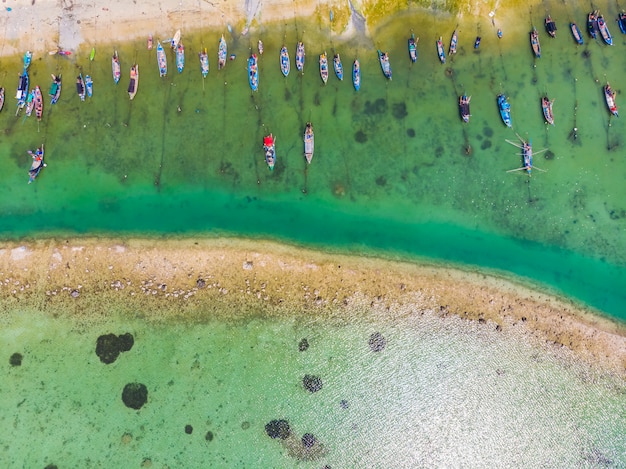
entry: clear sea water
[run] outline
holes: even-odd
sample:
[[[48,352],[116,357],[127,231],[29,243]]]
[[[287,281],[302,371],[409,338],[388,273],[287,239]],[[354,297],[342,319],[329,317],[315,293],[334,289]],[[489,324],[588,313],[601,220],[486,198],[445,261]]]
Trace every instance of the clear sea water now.
[[[259,237],[329,250],[433,261],[509,274],[587,304],[612,317],[626,320],[626,197],[623,123],[608,114],[601,89],[608,80],[617,92],[617,105],[623,104],[626,41],[615,24],[615,3],[596,4],[605,14],[616,45],[609,47],[588,38],[577,47],[566,26],[573,19],[584,29],[588,4],[549,5],[559,28],[556,40],[543,32],[543,12],[523,13],[519,21],[509,21],[499,41],[492,24],[414,10],[394,17],[368,37],[341,42],[324,19],[290,21],[243,36],[223,30],[236,59],[217,72],[217,43],[222,31],[182,33],[187,51],[187,68],[179,75],[168,50],[169,77],[160,80],[154,51],[145,50],[145,41],[98,46],[95,61],[88,61],[90,46],[69,57],[35,56],[30,69],[31,82],[48,91],[51,73],[62,73],[64,86],[59,104],[46,102],[44,120],[14,116],[14,95],[21,58],[0,60],[7,100],[0,117],[3,190],[0,196],[0,236],[6,239],[85,235]],[[218,322],[201,329],[178,323],[162,328],[121,319],[109,328],[129,328],[142,339],[128,357],[103,371],[93,353],[96,325],[79,334],[71,321],[47,321],[35,312],[9,311],[3,357],[21,350],[27,357],[22,368],[9,368],[2,399],[18,438],[3,439],[12,467],[98,466],[115,457],[135,468],[147,457],[171,467],[194,467],[211,457],[215,467],[281,467],[295,464],[288,447],[266,437],[263,427],[272,418],[288,418],[297,433],[314,432],[329,452],[309,467],[382,467],[391,453],[403,465],[449,465],[465,456],[469,467],[496,460],[527,466],[625,465],[626,456],[618,443],[625,430],[623,387],[610,391],[546,357],[538,361],[516,341],[494,345],[459,326],[451,336],[432,323],[431,333],[382,321],[345,326],[252,320],[238,325]],[[349,80],[321,82],[316,64],[319,52],[341,53],[346,71],[356,56],[362,64],[362,91],[355,92]],[[156,402],[137,413],[118,408],[120,387],[132,378],[147,381]],[[284,41],[293,57],[299,37],[308,47],[304,74],[280,75],[278,52]],[[260,36],[266,47],[260,62],[260,90],[250,92],[244,62]],[[521,167],[517,137],[532,140],[537,153],[532,177],[509,170]],[[460,51],[443,66],[437,60],[434,40],[441,35],[446,43],[458,25]],[[47,166],[34,184],[27,185],[30,158],[26,152],[45,142]],[[363,345],[373,329],[387,331],[396,345],[373,357]],[[329,381],[319,395],[304,394],[298,380],[310,368]],[[278,166],[270,173],[263,160],[262,137],[271,131],[277,138]],[[312,165],[305,167],[302,136],[307,120],[314,124],[317,145]],[[73,84],[79,71],[94,77],[94,97],[80,103]],[[498,114],[495,95],[504,92],[512,105],[513,130],[505,128]],[[126,92],[129,68],[135,60],[140,68],[139,92],[131,103]],[[541,32],[542,58],[533,59],[527,37],[533,22]],[[555,126],[544,124],[539,99],[544,93],[554,100]],[[462,92],[471,95],[472,121],[462,124],[456,101]],[[384,79],[375,54],[377,48],[389,51],[394,79]],[[305,334],[320,337],[315,353],[298,354],[296,343]],[[411,65],[405,43],[412,29],[419,38],[417,64]],[[210,74],[202,80],[197,53],[204,45],[210,49]],[[119,86],[111,78],[110,55],[118,49],[123,71]],[[498,376],[493,360],[502,360],[512,370]],[[181,336],[201,336],[197,345],[179,343]],[[85,383],[77,388],[72,376],[84,369]],[[31,434],[48,442],[32,450]],[[554,449],[570,437],[570,452]],[[196,429],[190,437],[181,430],[188,422]],[[415,337],[433,342],[417,350]],[[532,407],[532,396],[540,396],[544,407]],[[453,370],[470,369],[466,382]],[[203,437],[209,429],[217,437],[208,444]],[[479,50],[472,48],[477,33],[483,37]],[[345,395],[351,406],[343,410],[338,403]],[[194,359],[198,362],[197,375],[188,373]],[[173,384],[161,371],[169,366]],[[518,413],[517,398],[528,405]],[[75,430],[55,432],[54,425]],[[481,447],[483,436],[494,444]]]

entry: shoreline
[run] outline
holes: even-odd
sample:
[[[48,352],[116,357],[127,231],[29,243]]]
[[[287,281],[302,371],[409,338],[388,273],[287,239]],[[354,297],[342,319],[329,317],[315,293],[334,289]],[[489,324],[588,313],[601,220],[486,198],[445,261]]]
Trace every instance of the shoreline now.
[[[75,238],[26,242],[5,242],[0,250],[0,308],[4,311],[29,308],[54,317],[66,315],[79,321],[98,322],[112,315],[140,318],[149,322],[177,321],[202,322],[211,319],[238,321],[260,316],[266,318],[293,317],[308,320],[349,321],[346,311],[355,307],[365,315],[382,320],[393,320],[393,306],[410,306],[415,312],[428,311],[443,316],[455,316],[501,330],[514,330],[533,341],[549,348],[568,349],[592,366],[626,377],[626,325],[597,313],[501,277],[446,266],[324,252],[270,242],[234,238],[202,239]]]

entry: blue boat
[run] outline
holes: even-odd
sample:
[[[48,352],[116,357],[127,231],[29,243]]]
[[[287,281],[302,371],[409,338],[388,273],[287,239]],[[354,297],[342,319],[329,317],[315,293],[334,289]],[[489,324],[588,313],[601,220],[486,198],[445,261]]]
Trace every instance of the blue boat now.
[[[209,62],[208,53],[206,48],[203,48],[202,52],[200,54],[199,52],[199,57],[201,68],[201,73],[203,78],[206,78],[208,74],[209,70]]]
[[[333,65],[334,69],[336,75],[339,80],[343,80],[343,68],[341,60],[339,54],[335,54],[334,57]]]
[[[500,112],[501,117],[504,123],[508,127],[512,126],[510,110],[510,105],[507,100],[506,96],[503,94],[499,94],[497,98],[498,107]]]
[[[90,75],[86,75],[85,77],[85,81],[86,93],[88,97],[92,97],[93,91],[93,81]]]
[[[305,49],[304,45],[302,41],[299,41],[297,45],[296,54],[296,66],[298,71],[303,71],[304,64],[305,60]]]
[[[408,48],[410,59],[413,63],[415,63],[417,59],[418,55],[416,46],[417,42],[413,33],[411,36],[408,40]]]
[[[626,34],[626,13],[622,12],[618,14],[617,22],[619,27],[622,34]]]
[[[613,45],[612,38],[605,21],[602,15],[599,15],[597,21],[598,29],[602,37],[602,38],[607,45]]]
[[[26,51],[23,58],[23,66],[24,70],[27,70],[29,67],[32,61],[32,54],[30,51]]]
[[[438,56],[442,64],[445,64],[446,62],[445,50],[443,44],[442,37],[440,37],[436,42],[436,44]]]
[[[533,29],[530,33],[530,41],[533,52],[536,57],[539,58],[541,57],[541,49],[537,30],[534,27]]]
[[[157,60],[159,69],[160,77],[165,77],[167,73],[167,61],[164,49],[159,40],[156,51],[157,55]]]
[[[257,91],[259,82],[258,66],[257,55],[252,53],[248,61],[248,73],[249,83],[252,91]]]
[[[392,71],[390,66],[388,54],[387,52],[383,53],[379,50],[377,50],[381,68],[385,77],[390,80],[392,79]]]
[[[481,37],[479,36],[477,36],[475,40],[474,47],[474,49],[478,49],[480,45],[481,41]]]
[[[61,75],[52,75],[52,83],[50,88],[49,95],[51,98],[51,104],[57,103],[60,96],[61,90],[61,83],[62,85]]]
[[[353,80],[353,84],[356,91],[360,90],[361,77],[360,70],[360,64],[358,60],[359,59],[355,59],[353,66],[352,76]]]
[[[29,170],[29,179],[28,184],[32,183],[37,177],[43,168],[47,166],[44,160],[44,145],[42,144],[41,148],[39,148],[34,152],[29,149],[28,154],[32,156],[33,161]]]
[[[20,75],[16,95],[18,110],[17,112],[25,106],[28,97],[29,91],[29,78],[28,74],[25,69],[22,75]]]
[[[176,61],[177,69],[179,73],[182,73],[185,63],[185,62],[184,46],[182,42],[183,41],[179,42],[176,48]]]
[[[581,32],[579,28],[574,22],[570,23],[570,28],[573,36],[575,40],[579,45],[583,45],[583,38]]]
[[[288,53],[286,46],[281,47],[280,56],[280,65],[282,74],[286,77],[287,77],[290,71],[290,61]]]

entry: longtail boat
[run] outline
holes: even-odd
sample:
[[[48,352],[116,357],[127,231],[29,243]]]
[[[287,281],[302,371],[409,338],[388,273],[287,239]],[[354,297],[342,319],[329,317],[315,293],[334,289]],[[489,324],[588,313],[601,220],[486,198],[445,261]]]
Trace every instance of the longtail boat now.
[[[275,138],[272,133],[268,136],[265,136],[263,142],[263,147],[265,155],[265,160],[267,165],[270,170],[273,170],[276,162],[275,143]]]
[[[545,19],[545,24],[546,32],[553,38],[555,38],[557,29],[556,25],[554,21],[549,14]]]
[[[608,81],[604,88],[604,93],[607,106],[612,115],[618,117],[618,110],[615,101],[615,97],[616,93],[612,90]]]
[[[327,82],[329,73],[328,68],[328,62],[326,52],[324,52],[324,53],[320,55],[319,61],[320,75],[323,82],[325,85]]]
[[[206,48],[205,48],[199,53],[199,57],[201,69],[201,73],[203,78],[206,78],[208,74],[209,70],[209,62],[208,53]]]
[[[554,100],[550,100],[547,96],[541,97],[541,103],[543,114],[548,124],[554,125],[553,104]]]
[[[457,30],[454,30],[454,31],[451,38],[451,42],[449,48],[449,55],[451,55],[455,54],[457,50],[457,46],[458,38]]]
[[[30,150],[28,152],[29,155],[31,155],[33,161],[29,170],[29,179],[28,184],[32,183],[37,177],[43,168],[48,165],[44,162],[44,145],[42,144],[40,148],[37,148],[34,152]]]
[[[571,24],[570,22],[570,29],[575,40],[579,45],[582,45],[584,41],[580,30],[576,23],[572,22]]]
[[[258,49],[259,55],[263,55],[264,47],[263,43],[259,38],[258,43]]]
[[[138,64],[134,64],[130,70],[130,77],[128,91],[130,100],[133,100],[138,90],[139,73],[138,72]]]
[[[257,92],[259,83],[258,64],[257,58],[256,54],[252,54],[248,60],[248,73],[249,83],[252,90]]]
[[[470,117],[471,116],[470,111],[470,103],[471,97],[465,96],[467,95],[463,95],[459,97],[459,110],[461,118],[464,122],[469,123]]]
[[[34,92],[34,101],[35,113],[38,121],[41,121],[43,114],[43,106],[44,108],[43,98],[40,87],[36,85]]]
[[[82,75],[82,73],[80,73],[78,77],[77,75],[76,86],[76,90],[78,95],[81,100],[81,101],[85,101],[86,90],[85,85],[84,79]]]
[[[314,152],[314,134],[313,130],[312,123],[308,122],[306,125],[304,135],[304,153],[307,164],[311,163]]]
[[[343,66],[339,54],[335,54],[334,57],[333,63],[334,71],[338,79],[342,81],[343,79]]]
[[[594,11],[593,11],[588,14],[587,25],[587,29],[588,33],[591,37],[595,39],[597,37],[598,27],[598,16],[597,18],[598,11],[596,10]]]
[[[0,87],[0,111],[3,109],[5,96],[5,91],[3,87]]]
[[[17,105],[19,110],[24,107],[29,91],[29,78],[28,73],[24,70],[22,74],[20,75],[16,94],[16,98],[18,101]]]
[[[93,81],[90,75],[86,75],[85,78],[85,85],[87,97],[92,97],[93,93]]]
[[[60,96],[61,90],[61,75],[56,75],[52,74],[52,83],[49,91],[49,95],[51,98],[51,104],[57,103]]]
[[[436,42],[437,53],[440,60],[442,64],[446,64],[446,59],[444,46],[443,44],[442,37],[440,37]]]
[[[25,114],[28,118],[31,115],[34,108],[34,90],[31,90],[28,95],[26,100],[25,107]]]
[[[179,30],[178,29],[175,33],[174,37],[171,39],[170,44],[171,48],[175,50],[176,50],[177,47],[181,38],[181,31]]]
[[[23,69],[26,71],[29,67],[32,61],[32,52],[30,51],[26,51],[23,57]]]
[[[622,33],[622,34],[626,34],[626,13],[622,12],[618,13],[617,21],[619,28]]]
[[[354,60],[352,73],[353,85],[356,91],[360,90],[361,79],[360,68],[360,64],[357,58]]]
[[[499,94],[497,98],[498,107],[500,112],[501,117],[504,123],[507,127],[511,127],[512,123],[510,111],[511,109],[506,97],[504,94]]]
[[[525,141],[518,135],[521,145],[514,141],[506,140],[506,142],[517,147],[521,149],[520,155],[522,158],[523,163],[522,167],[513,169],[506,172],[526,171],[529,177],[533,168],[534,169],[544,172],[546,171],[533,165],[533,157],[532,140]],[[547,151],[547,148],[534,153],[537,154]]]
[[[478,49],[480,45],[481,41],[481,37],[479,36],[477,36],[475,40],[474,47],[474,49]]]
[[[412,33],[410,38],[408,40],[408,49],[409,55],[411,62],[415,63],[417,59],[418,55],[417,50],[417,41],[419,41],[419,38],[416,39],[413,33]]]
[[[117,50],[113,53],[111,64],[112,62],[112,75],[115,83],[116,85],[119,81],[121,76],[121,67]]]
[[[530,32],[530,41],[533,52],[536,57],[539,58],[541,57],[541,50],[537,29],[533,27],[533,31]]]
[[[225,67],[227,55],[227,46],[223,33],[222,35],[219,42],[218,55],[218,70],[220,70],[224,67]]]
[[[299,41],[297,45],[296,52],[296,66],[297,70],[301,72],[303,69],[305,61],[305,49],[304,45],[302,41]]]
[[[158,41],[156,50],[158,66],[159,68],[160,77],[165,77],[167,74],[167,60],[165,52],[163,47],[159,41]]]
[[[177,45],[176,50],[176,61],[177,69],[180,74],[183,70],[185,65],[185,52],[183,44],[181,40]]]
[[[147,50],[152,50],[153,48],[153,38],[152,34],[149,34],[147,40]]]
[[[283,46],[280,51],[280,66],[283,76],[287,77],[290,71],[290,61],[288,52],[287,47],[283,45]]]
[[[392,70],[390,65],[388,53],[387,52],[383,53],[379,50],[378,51],[378,56],[382,71],[385,77],[390,80],[392,79]]]
[[[598,29],[604,42],[608,45],[613,45],[612,37],[610,33],[607,25],[602,15],[599,15],[597,21]]]

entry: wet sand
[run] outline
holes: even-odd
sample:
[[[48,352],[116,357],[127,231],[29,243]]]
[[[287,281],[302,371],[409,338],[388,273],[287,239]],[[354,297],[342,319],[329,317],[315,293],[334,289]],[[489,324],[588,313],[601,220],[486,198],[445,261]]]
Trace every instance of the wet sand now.
[[[299,316],[304,319],[348,321],[356,306],[362,315],[391,320],[396,306],[410,306],[413,311],[434,311],[441,316],[456,315],[498,330],[513,329],[545,347],[571,350],[591,365],[626,376],[626,326],[583,308],[502,278],[439,266],[318,252],[264,241],[229,239],[198,240],[126,239],[91,239],[49,240],[21,243],[5,243],[0,251],[0,311],[33,308],[52,316],[72,315],[82,321],[97,322],[113,316],[141,317],[147,321],[203,321],[216,318],[235,321],[253,317]]]

